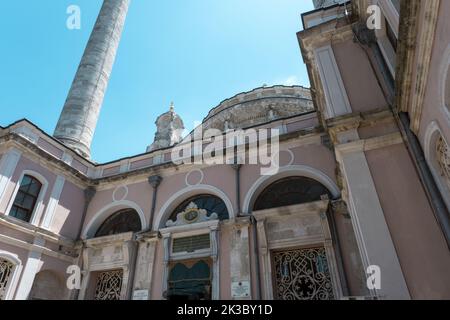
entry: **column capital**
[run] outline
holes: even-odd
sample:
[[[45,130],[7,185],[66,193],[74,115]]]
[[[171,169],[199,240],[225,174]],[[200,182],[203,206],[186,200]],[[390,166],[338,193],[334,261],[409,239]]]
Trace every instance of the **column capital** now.
[[[154,188],[158,188],[158,187],[163,180],[163,178],[162,177],[158,175],[153,175],[155,176],[150,176],[148,179],[149,184]]]

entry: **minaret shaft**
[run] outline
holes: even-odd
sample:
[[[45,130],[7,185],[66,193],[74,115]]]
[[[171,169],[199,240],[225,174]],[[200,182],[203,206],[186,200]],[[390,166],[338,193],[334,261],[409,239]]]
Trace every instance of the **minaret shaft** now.
[[[90,158],[90,149],[93,137],[116,55],[128,10],[130,0],[104,0],[103,4],[79,66],[53,136],[86,158]]]

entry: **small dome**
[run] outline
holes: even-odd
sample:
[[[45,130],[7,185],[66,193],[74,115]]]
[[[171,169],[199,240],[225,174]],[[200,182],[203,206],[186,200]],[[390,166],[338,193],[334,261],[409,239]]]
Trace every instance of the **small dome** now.
[[[147,148],[147,152],[151,151],[170,147],[178,143],[182,140],[182,135],[185,128],[183,122],[181,118],[175,111],[174,105],[172,101],[169,111],[159,116],[156,121],[157,130],[153,144]]]

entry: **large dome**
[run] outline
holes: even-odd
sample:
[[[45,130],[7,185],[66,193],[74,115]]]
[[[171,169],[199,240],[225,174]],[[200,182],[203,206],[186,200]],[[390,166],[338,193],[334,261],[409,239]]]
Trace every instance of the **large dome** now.
[[[206,129],[212,128],[224,131],[231,129],[245,128],[312,111],[314,108],[309,89],[299,86],[274,86],[272,87],[261,87],[245,93],[241,93],[229,99],[225,100],[216,107],[211,110],[203,122],[203,128]]]

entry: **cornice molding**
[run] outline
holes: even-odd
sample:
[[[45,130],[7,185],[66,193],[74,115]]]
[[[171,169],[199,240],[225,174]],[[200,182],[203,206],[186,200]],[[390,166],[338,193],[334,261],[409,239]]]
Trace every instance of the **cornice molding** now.
[[[417,134],[419,132],[424,100],[427,86],[434,41],[438,17],[439,14],[440,0],[434,0],[432,1],[427,1],[426,6],[424,22],[422,26],[422,31],[416,42],[421,45],[418,47],[417,60],[417,67],[416,65],[417,72],[416,85],[414,89],[411,108],[411,130]]]

